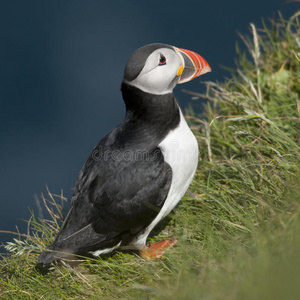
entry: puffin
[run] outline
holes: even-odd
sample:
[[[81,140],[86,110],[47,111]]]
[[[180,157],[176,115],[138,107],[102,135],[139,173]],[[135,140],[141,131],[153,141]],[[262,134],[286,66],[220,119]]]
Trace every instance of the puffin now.
[[[111,252],[116,249],[132,249],[139,250],[143,258],[161,257],[161,250],[170,247],[177,241],[173,238],[148,245],[146,243],[148,235],[157,224],[173,210],[187,190],[194,176],[198,162],[198,142],[186,122],[178,103],[173,94],[173,90],[177,84],[182,84],[211,71],[210,66],[203,57],[192,51],[161,43],[152,43],[144,46],[133,52],[126,65],[121,85],[121,90],[126,109],[124,120],[101,140],[88,157],[77,177],[69,211],[53,243],[39,256],[37,264],[38,268],[44,268],[85,255],[97,256]]]

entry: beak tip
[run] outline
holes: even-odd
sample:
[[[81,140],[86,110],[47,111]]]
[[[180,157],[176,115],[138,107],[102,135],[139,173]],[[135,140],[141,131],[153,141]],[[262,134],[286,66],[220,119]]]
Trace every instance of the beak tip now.
[[[201,75],[211,72],[212,72],[212,70],[210,66],[208,66],[204,67],[201,71]]]

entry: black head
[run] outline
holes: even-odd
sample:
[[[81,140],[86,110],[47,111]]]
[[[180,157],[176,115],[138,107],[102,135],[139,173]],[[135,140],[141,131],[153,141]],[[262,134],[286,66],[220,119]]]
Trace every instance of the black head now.
[[[129,59],[125,68],[123,81],[132,85],[146,92],[153,94],[162,94],[171,93],[176,84],[185,82],[190,80],[211,70],[206,61],[199,55],[192,51],[181,49],[166,44],[156,43],[144,46],[136,50]]]

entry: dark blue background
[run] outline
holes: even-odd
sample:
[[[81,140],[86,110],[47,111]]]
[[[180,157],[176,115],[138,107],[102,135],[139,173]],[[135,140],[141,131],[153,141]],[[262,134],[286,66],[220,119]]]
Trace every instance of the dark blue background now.
[[[1,193],[0,229],[15,231],[15,224],[24,232],[26,224],[19,219],[28,219],[30,215],[28,208],[34,209],[37,216],[42,215],[36,205],[34,195],[46,191],[45,187],[47,183],[52,193],[59,193],[63,189],[65,195],[69,197],[76,177],[91,150],[104,135],[121,122],[124,115],[124,106],[119,89],[125,64],[131,53],[140,46],[153,42],[161,42],[196,51],[208,61],[212,68],[213,72],[184,85],[177,87],[176,94],[182,106],[191,101],[189,96],[180,92],[181,88],[197,91],[205,90],[199,82],[208,80],[221,81],[227,74],[219,65],[234,66],[235,42],[239,40],[236,32],[248,33],[250,21],[261,26],[261,17],[270,18],[280,9],[286,18],[291,16],[300,5],[296,3],[284,5],[282,0],[270,0],[184,1],[142,1],[50,0],[24,1],[2,0],[0,6],[0,172]],[[10,235],[0,234],[0,241],[6,241],[11,239]]]

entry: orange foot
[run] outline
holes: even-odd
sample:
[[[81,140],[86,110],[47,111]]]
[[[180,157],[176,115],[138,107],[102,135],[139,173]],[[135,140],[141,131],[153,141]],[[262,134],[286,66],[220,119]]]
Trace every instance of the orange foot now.
[[[144,249],[139,251],[140,256],[143,258],[148,260],[156,258],[161,258],[166,251],[167,250],[174,246],[178,241],[176,238],[170,238],[166,240],[153,243]]]

